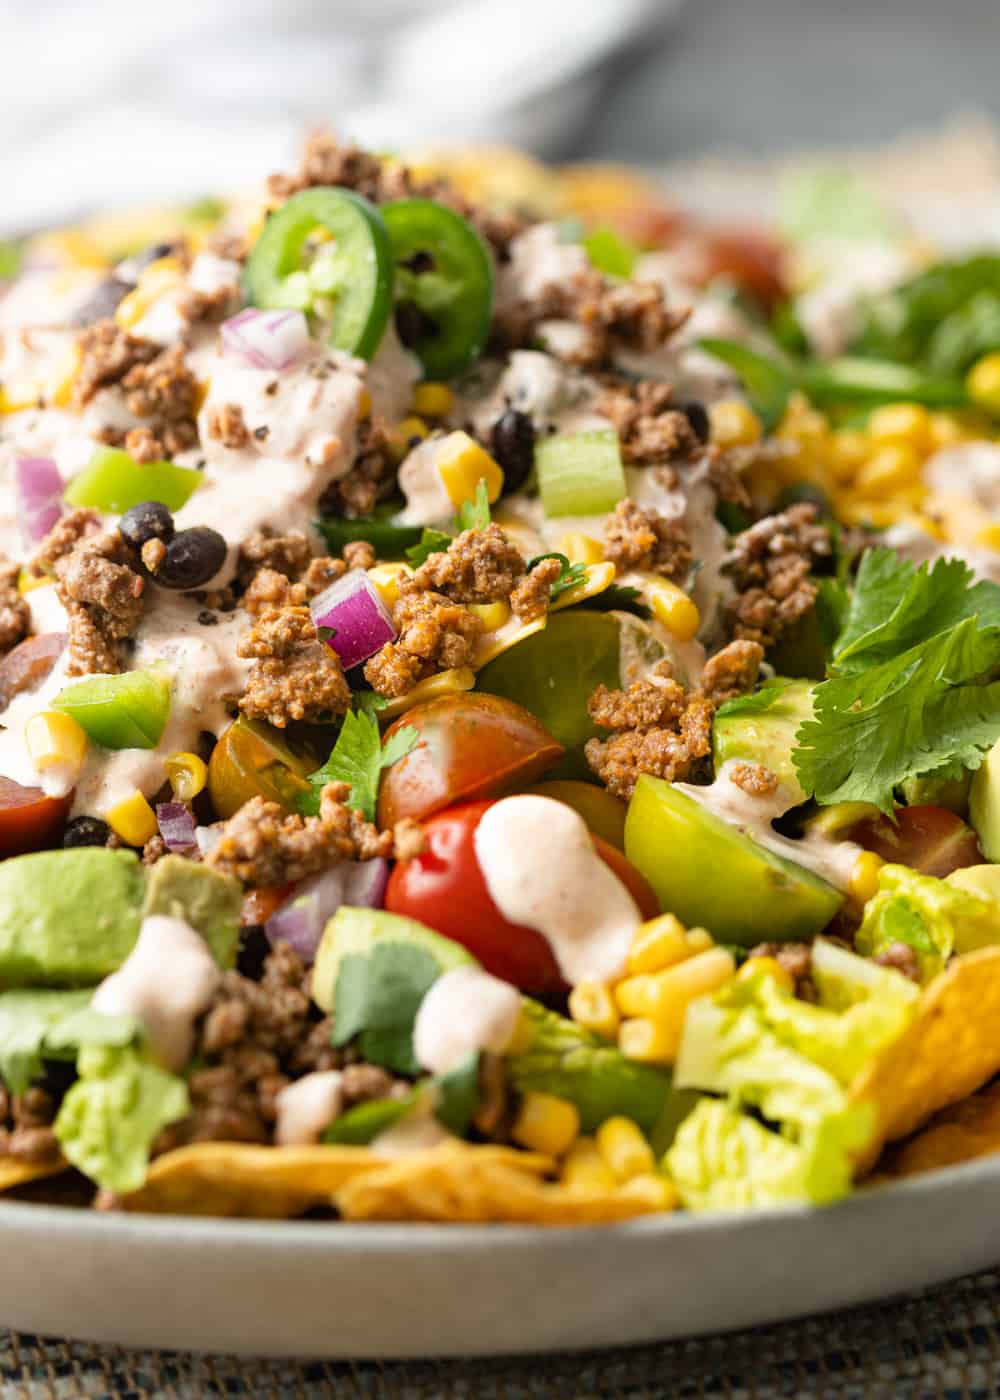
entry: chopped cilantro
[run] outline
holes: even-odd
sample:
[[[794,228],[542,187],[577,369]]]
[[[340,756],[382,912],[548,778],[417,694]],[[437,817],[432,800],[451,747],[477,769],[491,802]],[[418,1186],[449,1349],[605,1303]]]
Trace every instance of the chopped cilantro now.
[[[485,481],[481,477],[477,484],[474,501],[470,502],[463,502],[458,511],[456,521],[459,530],[482,530],[487,528],[491,522],[491,518],[487,487]]]
[[[323,766],[309,776],[311,791],[302,795],[299,801],[299,810],[307,815],[319,813],[319,792],[329,782],[347,782],[351,787],[348,804],[360,811],[370,821],[374,820],[376,804],[381,773],[410,752],[418,738],[417,730],[405,725],[383,746],[375,711],[378,703],[365,701],[362,708],[347,713],[331,754]]]
[[[442,552],[447,550],[452,541],[452,537],[448,534],[432,528],[424,527],[419,542],[405,551],[407,560],[412,568],[417,568],[424,563],[431,554]]]
[[[559,560],[561,565],[560,574],[552,584],[550,590],[550,599],[554,600],[564,593],[586,581],[587,577],[586,565],[579,563],[571,563],[567,555],[557,552],[550,552],[535,557],[529,561],[527,568],[529,572],[540,562],[550,558]]]
[[[426,949],[402,942],[385,941],[376,944],[368,955],[349,953],[342,958],[335,989],[333,1045],[340,1047],[357,1037],[359,1050],[364,1059],[402,1074],[419,1074],[420,1068],[413,1051],[412,1030],[421,1001],[442,970],[433,956]]]

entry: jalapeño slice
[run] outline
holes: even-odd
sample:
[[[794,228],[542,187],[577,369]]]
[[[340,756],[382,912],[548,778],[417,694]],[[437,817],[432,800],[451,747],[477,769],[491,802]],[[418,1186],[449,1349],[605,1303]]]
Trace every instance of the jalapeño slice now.
[[[387,232],[379,211],[367,200],[347,189],[316,187],[296,193],[268,219],[248,259],[244,275],[244,289],[251,304],[264,309],[293,308],[312,314],[326,325],[328,342],[333,348],[368,359],[373,355],[381,340],[392,304],[393,260]]]
[[[395,267],[396,324],[402,341],[418,356],[428,379],[449,379],[462,372],[483,349],[489,333],[492,311],[494,280],[492,255],[477,232],[465,219],[443,205],[426,198],[412,198],[386,204],[382,210],[391,243]]]

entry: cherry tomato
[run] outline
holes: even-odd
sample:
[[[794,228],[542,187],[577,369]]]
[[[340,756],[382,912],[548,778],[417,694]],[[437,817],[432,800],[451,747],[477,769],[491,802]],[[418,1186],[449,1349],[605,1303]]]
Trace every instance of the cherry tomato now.
[[[13,648],[0,662],[0,709],[5,709],[16,695],[25,690],[37,688],[46,678],[66,645],[67,637],[66,633],[46,633],[30,637]]]
[[[308,791],[307,774],[317,767],[315,759],[295,754],[278,731],[264,723],[240,717],[226,730],[217,743],[209,760],[208,787],[216,815],[224,819],[230,817],[247,801],[256,796],[262,796],[292,810],[298,793]]]
[[[953,812],[942,807],[926,805],[896,808],[896,824],[884,815],[866,818],[847,830],[844,834],[889,862],[907,865],[924,874],[942,878],[957,869],[984,863],[975,832]]]
[[[787,295],[783,275],[783,252],[780,244],[769,234],[752,228],[724,228],[698,231],[676,243],[674,250],[680,263],[680,276],[697,286],[703,286],[719,278],[730,280],[759,299],[767,307]]]
[[[69,808],[69,798],[50,798],[37,788],[27,788],[6,777],[0,777],[0,858],[48,848],[57,842]]]
[[[462,944],[479,959],[487,970],[526,991],[541,995],[561,991],[565,985],[547,939],[535,929],[507,922],[490,895],[475,854],[474,835],[480,820],[492,802],[482,801],[456,806],[429,819],[424,826],[427,847],[419,857],[397,864],[389,879],[384,908],[415,919]],[[593,838],[598,853],[632,893],[645,919],[659,912],[659,905],[645,881],[620,853],[598,838]]]
[[[386,740],[402,726],[413,726],[421,736],[414,749],[386,772],[379,795],[378,822],[384,829],[403,817],[422,819],[457,802],[502,794],[531,783],[562,759],[565,750],[533,715],[512,700],[485,693],[451,694],[410,709],[387,731]]]

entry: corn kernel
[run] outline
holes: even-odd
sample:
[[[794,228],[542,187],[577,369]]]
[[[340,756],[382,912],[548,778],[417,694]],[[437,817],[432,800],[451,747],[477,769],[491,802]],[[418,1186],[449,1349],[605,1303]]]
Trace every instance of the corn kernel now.
[[[571,563],[579,563],[587,565],[600,563],[603,559],[603,547],[597,539],[579,532],[573,532],[564,536],[559,545],[559,551],[566,555]]]
[[[715,940],[707,929],[700,927],[696,927],[686,931],[685,940],[692,954],[699,953],[715,946]]]
[[[206,787],[208,772],[205,762],[197,754],[181,751],[170,755],[165,759],[164,764],[174,797],[178,801],[189,802]]]
[[[433,418],[443,418],[450,413],[454,405],[454,394],[448,385],[429,381],[416,386],[413,396],[412,409],[416,415]]]
[[[639,1201],[651,1211],[670,1211],[678,1205],[679,1199],[675,1186],[668,1178],[651,1172],[637,1175],[622,1184],[619,1190],[619,1194],[633,1200]]]
[[[736,399],[717,401],[709,407],[710,431],[712,442],[723,448],[754,445],[762,437],[762,424],[746,402]]]
[[[41,771],[64,765],[73,772],[78,772],[84,761],[88,741],[86,733],[75,719],[64,713],[53,711],[44,711],[30,717],[24,731],[25,743],[34,767]]]
[[[905,443],[885,443],[877,448],[859,470],[856,477],[856,484],[859,490],[875,495],[909,486],[919,479],[921,468],[920,459],[912,446]]]
[[[36,572],[26,567],[22,567],[18,574],[17,591],[22,595],[29,593],[40,587],[53,586],[54,580],[50,575],[44,572]]]
[[[143,319],[154,303],[179,285],[183,272],[179,258],[172,256],[165,256],[149,264],[143,271],[136,287],[118,304],[114,319],[122,329],[130,329]]]
[[[859,469],[871,454],[872,446],[867,434],[859,430],[841,429],[831,434],[827,451],[827,463],[832,474],[838,482],[848,482],[852,480]]]
[[[595,1138],[599,1152],[618,1182],[624,1182],[640,1174],[653,1173],[655,1169],[655,1161],[652,1150],[644,1135],[633,1121],[624,1116],[618,1115],[604,1121],[597,1130]]]
[[[848,893],[856,904],[863,905],[878,892],[879,884],[879,874],[884,862],[875,852],[864,851],[858,856],[854,865],[848,885]]]
[[[524,1095],[511,1130],[512,1139],[527,1149],[558,1158],[568,1151],[578,1136],[580,1124],[579,1113],[575,1105],[568,1100],[547,1093],[529,1092]]]
[[[930,414],[930,444],[931,452],[956,445],[966,440],[966,433],[960,420],[952,413],[941,411]]]
[[[372,396],[368,388],[363,387],[359,396],[358,409],[358,420],[365,421],[370,417],[373,405]]]
[[[615,1039],[618,1032],[620,1017],[609,988],[603,983],[593,981],[576,984],[569,997],[569,1011],[573,1020],[586,1029],[609,1039]]]
[[[737,980],[744,981],[761,973],[765,973],[772,978],[787,992],[791,993],[794,989],[794,979],[787,969],[783,967],[777,959],[769,956],[755,956],[747,959],[737,972]]]
[[[144,845],[158,830],[155,813],[142,793],[137,790],[103,814],[104,818],[115,833],[129,845],[137,847]]]
[[[469,611],[481,619],[485,632],[492,632],[497,630],[508,622],[511,616],[510,604],[503,600],[498,600],[487,604],[468,604]]]
[[[504,1052],[506,1056],[514,1057],[525,1054],[535,1042],[536,1034],[534,1022],[522,1007],[519,1016]]]
[[[668,913],[647,921],[640,926],[633,939],[628,956],[628,971],[633,974],[645,974],[658,972],[690,955],[691,951],[686,941],[684,926],[674,914]]]
[[[693,599],[675,584],[665,579],[652,578],[645,581],[644,590],[653,613],[678,641],[688,641],[695,637],[700,625],[700,613]]]
[[[400,579],[409,572],[409,567],[402,563],[385,563],[376,565],[366,571],[367,577],[375,588],[390,613],[401,596]]]
[[[970,399],[976,404],[992,412],[1000,412],[1000,352],[992,352],[975,363],[966,376],[966,386]]]
[[[975,535],[975,543],[982,547],[996,551],[1000,551],[1000,524],[991,524],[981,528]]]
[[[735,971],[734,958],[724,949],[716,947],[698,954],[646,979],[629,979],[633,982],[644,980],[656,986],[641,989],[642,1000],[651,1010],[638,1019],[623,1022],[619,1037],[619,1047],[629,1058],[644,1059],[659,1063],[672,1063],[679,1046],[688,1005],[697,998],[713,991],[732,978]],[[622,992],[627,983],[621,983],[616,990],[619,1007],[624,1011]]]
[[[485,449],[465,432],[459,431],[450,434],[442,441],[440,454],[437,459],[437,468],[449,498],[456,508],[475,499],[479,480],[485,481],[488,499],[491,504],[499,498],[503,487],[504,475],[501,467]]]
[[[868,423],[868,433],[876,443],[881,444],[888,442],[905,444],[920,456],[926,455],[932,448],[932,432],[931,415],[923,405],[912,403],[896,403],[882,406],[872,411]]]
[[[612,1192],[616,1187],[616,1181],[600,1153],[592,1137],[578,1137],[561,1165],[560,1178],[565,1185],[595,1192]]]

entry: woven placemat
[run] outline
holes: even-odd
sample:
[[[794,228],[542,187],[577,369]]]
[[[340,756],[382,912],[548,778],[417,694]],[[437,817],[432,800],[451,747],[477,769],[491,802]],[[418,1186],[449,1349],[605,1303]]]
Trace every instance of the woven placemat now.
[[[661,1397],[725,1397],[729,1400],[771,1400],[775,1397],[842,1396],[857,1400],[924,1400],[930,1397],[970,1400],[1000,1395],[1000,1272],[988,1272],[892,1302],[755,1330],[601,1353],[449,1362],[375,1363],[300,1362],[193,1356],[173,1352],[129,1351],[0,1332],[0,1394],[30,1400],[69,1400],[74,1397],[189,1400],[200,1396],[261,1397],[265,1400],[296,1400],[316,1396],[353,1397],[359,1400],[461,1400],[479,1396],[502,1400],[657,1400]]]

